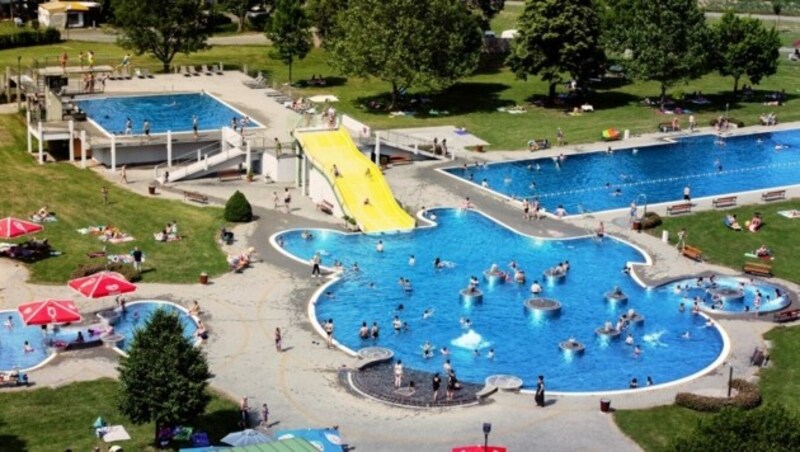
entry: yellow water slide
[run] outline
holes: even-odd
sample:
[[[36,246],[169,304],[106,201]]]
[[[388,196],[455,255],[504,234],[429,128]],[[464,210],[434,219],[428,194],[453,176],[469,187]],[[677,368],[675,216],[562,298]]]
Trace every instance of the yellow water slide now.
[[[342,128],[335,130],[307,131],[297,131],[295,135],[311,163],[324,173],[327,180],[331,182],[346,214],[354,218],[363,232],[373,232],[407,230],[414,227],[415,221],[396,201],[387,182],[378,167],[358,149],[347,131]]]

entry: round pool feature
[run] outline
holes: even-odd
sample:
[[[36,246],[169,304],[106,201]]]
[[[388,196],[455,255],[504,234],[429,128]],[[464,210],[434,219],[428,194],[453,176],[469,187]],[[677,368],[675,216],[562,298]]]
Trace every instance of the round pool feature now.
[[[620,304],[628,302],[628,297],[619,287],[615,287],[614,289],[605,293],[605,300],[614,303],[620,303]]]
[[[189,314],[187,310],[174,303],[160,300],[141,300],[127,303],[126,308],[124,313],[120,312],[120,316],[114,328],[113,334],[122,338],[109,337],[107,342],[104,336],[103,342],[109,344],[113,342],[118,349],[124,352],[130,345],[130,343],[136,331],[143,328],[149,318],[156,310],[161,309],[177,314],[181,324],[184,329],[184,333],[187,338],[194,339],[195,333],[198,327],[196,322]]]
[[[115,325],[119,320],[121,316],[121,313],[115,309],[110,309],[97,312],[96,316],[100,319],[102,324],[106,327],[111,325]]]
[[[621,330],[614,328],[607,328],[607,326],[602,326],[595,329],[595,333],[600,336],[609,338],[614,339],[618,338],[621,334]]]
[[[487,377],[484,385],[498,388],[499,390],[506,391],[517,391],[521,389],[523,385],[523,381],[521,378],[511,375],[492,375]]]
[[[476,288],[471,290],[467,288],[465,288],[460,291],[461,300],[465,303],[471,304],[472,303],[479,303],[483,301],[483,292],[479,289]]]
[[[620,315],[620,320],[636,325],[641,325],[645,321],[645,317],[633,309],[629,309],[625,314]]]
[[[310,302],[309,311],[316,324],[333,318],[340,333],[336,338],[339,345],[353,351],[370,346],[389,347],[408,369],[439,373],[447,358],[462,381],[481,385],[489,375],[547,375],[549,390],[563,392],[585,392],[627,389],[632,376],[644,381],[648,375],[664,384],[708,371],[718,361],[725,339],[719,328],[705,328],[703,317],[680,312],[668,285],[646,289],[620,270],[627,264],[646,262],[646,257],[638,250],[610,236],[600,242],[587,238],[545,240],[520,234],[475,211],[435,210],[438,226],[418,228],[405,234],[386,234],[381,237],[387,245],[385,253],[375,253],[375,235],[346,234],[331,230],[313,230],[314,240],[302,240],[302,229],[279,233],[272,241],[282,240],[280,250],[306,263],[318,252],[327,262],[340,261],[347,270],[357,261],[360,272],[345,270]],[[545,270],[548,264],[570,261],[568,284],[543,284],[543,293],[534,296],[525,285],[481,283],[484,303],[461,302],[460,292],[474,276],[481,276],[491,263],[513,263],[520,268]],[[620,341],[597,335],[594,330],[608,319],[615,320],[630,307],[646,317],[646,322],[636,328],[637,341],[641,336],[642,359],[632,359],[630,348]],[[547,298],[562,304],[560,316],[545,315],[524,305],[531,298]],[[630,298],[625,306],[602,302],[596,299],[616,285]],[[562,351],[558,344],[571,336],[593,351],[579,356]],[[358,332],[363,321],[389,332],[374,339],[360,339]],[[402,318],[410,328],[394,335],[391,328],[398,304],[403,304]],[[400,276],[414,281],[414,292],[409,295],[398,289],[397,281]],[[434,357],[424,359],[419,346],[428,342],[434,347]],[[438,270],[429,264],[438,256],[454,265]],[[691,330],[692,341],[682,340],[680,334]],[[408,255],[415,255],[417,265],[408,266]],[[513,267],[501,265],[500,271],[513,272]]]
[[[560,302],[556,300],[547,298],[532,298],[525,301],[526,308],[532,311],[540,312],[549,315],[556,315],[561,312],[562,306]]]
[[[550,281],[557,282],[562,282],[566,276],[568,272],[552,268],[551,268],[544,271],[543,274],[546,279]]]
[[[564,351],[576,354],[582,354],[585,350],[585,345],[573,338],[563,341],[559,342],[559,348]]]
[[[726,287],[715,287],[707,289],[713,300],[714,299],[718,299],[724,302],[744,302],[744,291],[740,289],[736,288]]]
[[[101,340],[105,346],[111,348],[116,348],[124,339],[125,341],[125,336],[117,333],[108,333],[101,335]]]
[[[507,278],[507,273],[497,270],[493,271],[491,270],[487,270],[482,273],[484,277],[490,285],[500,284],[505,282]]]

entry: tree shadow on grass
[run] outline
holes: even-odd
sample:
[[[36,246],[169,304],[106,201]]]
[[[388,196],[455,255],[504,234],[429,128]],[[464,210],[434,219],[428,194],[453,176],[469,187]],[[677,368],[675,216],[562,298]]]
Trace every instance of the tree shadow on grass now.
[[[628,93],[616,91],[610,91],[600,92],[594,91],[585,96],[580,96],[560,98],[554,103],[548,103],[547,94],[535,94],[527,98],[526,102],[545,108],[555,110],[562,110],[565,112],[571,112],[575,107],[579,107],[585,103],[591,104],[595,112],[602,110],[609,110],[626,106],[639,101],[639,97]]]
[[[512,106],[516,103],[512,100],[500,98],[500,93],[509,89],[508,85],[496,83],[462,82],[440,91],[408,94],[403,97],[394,110],[413,111],[416,117],[422,118],[437,117],[445,117],[480,112],[490,112],[502,107]],[[354,105],[364,108],[366,112],[383,115],[389,112],[388,107],[391,102],[391,93],[386,92],[373,96],[367,96],[358,98],[353,101]]]
[[[240,430],[239,421],[239,412],[232,408],[227,409],[217,409],[200,417],[197,422],[197,429],[207,432],[208,436],[212,443],[218,443],[221,438],[232,432]]]
[[[28,452],[27,443],[23,439],[15,435],[2,433],[3,429],[6,423],[1,416],[0,419],[0,450],[16,451],[23,452]]]

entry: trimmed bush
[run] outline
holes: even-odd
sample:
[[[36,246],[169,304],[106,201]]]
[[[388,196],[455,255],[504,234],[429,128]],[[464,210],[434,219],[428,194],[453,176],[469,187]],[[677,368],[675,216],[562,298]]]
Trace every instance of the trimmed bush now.
[[[251,205],[243,194],[237,190],[228,200],[225,206],[224,217],[226,221],[233,222],[251,222],[253,217]]]
[[[43,31],[32,31],[28,30],[6,35],[0,35],[0,49],[7,49],[32,46],[51,44],[57,43],[61,41],[61,36],[59,31],[53,28],[47,28]]]
[[[757,385],[753,384],[741,379],[733,379],[730,386],[737,391],[737,395],[730,398],[705,396],[689,393],[677,393],[675,400],[675,404],[692,410],[704,412],[717,412],[728,407],[748,410],[758,407],[761,403],[761,395]]]
[[[662,221],[661,216],[654,212],[647,212],[644,216],[641,221],[641,225],[642,229],[649,229],[657,227],[661,225]]]
[[[92,275],[93,274],[106,270],[118,273],[125,277],[128,281],[133,282],[139,281],[141,278],[140,274],[130,265],[118,262],[114,262],[107,265],[103,263],[94,263],[80,264],[70,275],[70,279],[74,279]]]

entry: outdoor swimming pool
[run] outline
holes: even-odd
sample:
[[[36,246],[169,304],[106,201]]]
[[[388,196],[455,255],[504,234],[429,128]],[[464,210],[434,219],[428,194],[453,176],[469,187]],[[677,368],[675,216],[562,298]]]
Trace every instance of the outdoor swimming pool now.
[[[149,120],[151,127],[151,133],[182,132],[192,132],[193,115],[198,116],[198,126],[201,131],[219,130],[223,127],[231,125],[232,118],[243,118],[244,114],[232,108],[210,95],[202,93],[183,93],[162,95],[101,97],[78,101],[78,106],[94,121],[108,133],[120,135],[124,133],[127,117],[132,120],[134,134],[138,135],[143,133],[143,123],[145,119]],[[251,120],[249,127],[262,127],[256,122]]]
[[[446,172],[477,184],[486,180],[490,189],[509,197],[532,199],[538,197],[543,207],[552,212],[559,205],[563,205],[569,214],[625,208],[634,200],[640,205],[682,200],[684,186],[689,185],[694,198],[800,184],[800,130],[787,131],[723,138],[724,145],[715,144],[718,138],[712,135],[685,137],[675,143],[614,151],[611,155],[604,152],[571,155],[559,166],[553,159],[524,160],[491,164],[478,168],[473,166],[445,169]]]
[[[704,369],[718,358],[723,348],[723,339],[716,327],[706,327],[704,317],[691,314],[691,307],[682,313],[669,285],[650,290],[643,288],[621,270],[627,262],[645,262],[645,257],[630,245],[611,239],[543,240],[517,234],[478,213],[452,209],[436,209],[438,226],[401,234],[385,235],[344,234],[326,230],[312,230],[314,239],[304,240],[299,229],[282,233],[285,251],[306,261],[320,251],[324,265],[331,266],[336,259],[342,261],[348,270],[320,296],[315,308],[318,322],[334,319],[336,340],[352,350],[374,345],[389,347],[410,368],[440,373],[445,359],[438,351],[442,346],[451,350],[449,358],[460,380],[480,383],[491,374],[512,374],[523,378],[528,386],[533,385],[537,374],[547,375],[549,389],[572,392],[625,389],[632,377],[643,383],[648,375],[658,384],[686,377]],[[644,322],[629,329],[643,352],[637,359],[623,338],[610,340],[599,337],[594,330],[632,308],[646,317]],[[542,296],[562,302],[562,312],[556,317],[530,312],[523,304],[530,298],[529,285],[537,278],[545,288]],[[505,271],[513,260],[527,273],[527,285],[510,282],[489,285],[482,275],[495,262]],[[478,277],[485,297],[481,303],[463,303],[459,294],[473,274]],[[568,259],[572,268],[562,283],[545,283],[542,271]],[[358,334],[362,322],[377,322],[382,331],[378,339],[361,340]],[[587,346],[584,354],[576,355],[560,350],[559,343],[573,337]],[[606,302],[605,293],[618,285],[629,298],[626,304]],[[424,360],[420,346],[429,340],[438,350],[433,358]],[[395,315],[408,324],[408,331],[392,332],[392,321]],[[398,283],[400,277],[410,279],[414,290],[407,292]],[[437,271],[432,263],[437,256],[448,264]],[[376,252],[377,240],[385,241],[385,253]],[[433,315],[423,320],[423,310],[433,308]],[[471,319],[470,327],[462,326],[461,317]],[[496,352],[493,360],[486,357],[491,348]],[[415,255],[415,265],[409,265],[409,255]],[[350,269],[357,262],[360,272]],[[688,330],[690,338],[681,337]]]
[[[51,350],[48,346],[52,341],[59,340],[70,342],[76,339],[78,330],[82,331],[87,340],[91,339],[86,327],[82,328],[67,326],[52,334],[45,336],[40,326],[25,326],[17,311],[0,311],[0,318],[4,323],[10,315],[14,326],[10,328],[0,325],[0,371],[8,371],[16,368],[27,369],[34,367],[47,359],[51,355]],[[141,328],[153,312],[159,308],[178,313],[181,322],[187,337],[192,337],[197,329],[197,325],[187,312],[173,303],[155,300],[146,300],[128,303],[126,313],[114,326],[114,331],[125,337],[119,345],[120,349],[127,350],[129,343],[137,329]],[[24,353],[23,345],[26,340],[34,347],[34,352]],[[85,319],[91,322],[95,319]]]
[[[755,315],[756,311],[760,313],[766,313],[778,311],[790,305],[790,300],[785,292],[775,286],[759,281],[758,284],[753,284],[750,279],[738,277],[716,277],[712,283],[707,277],[699,281],[697,278],[679,280],[671,283],[667,286],[672,292],[677,304],[683,303],[687,310],[692,309],[695,298],[699,298],[699,306],[702,311],[712,313],[721,311],[726,314],[746,314]],[[760,294],[760,299],[757,304],[756,300]]]

